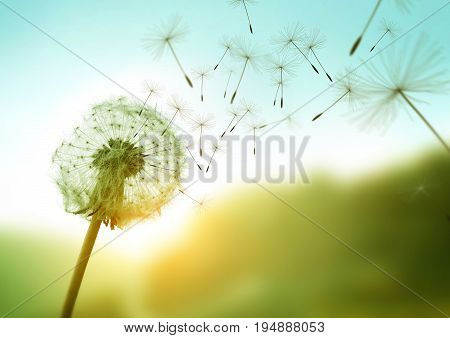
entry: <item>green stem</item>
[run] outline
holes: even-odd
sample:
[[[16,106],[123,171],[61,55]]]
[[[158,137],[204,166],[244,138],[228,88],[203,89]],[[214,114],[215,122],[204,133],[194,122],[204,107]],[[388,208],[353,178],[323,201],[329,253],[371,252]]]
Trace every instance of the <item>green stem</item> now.
[[[65,301],[61,317],[66,318],[71,318],[73,310],[79,291],[84,274],[96,239],[101,223],[101,219],[97,219],[94,214],[84,240],[72,277]]]
[[[434,128],[422,114],[414,105],[404,93],[400,90],[399,92],[402,97],[406,102],[414,111],[420,118],[431,131],[448,152],[449,154],[450,152],[450,148],[446,142],[444,140]]]

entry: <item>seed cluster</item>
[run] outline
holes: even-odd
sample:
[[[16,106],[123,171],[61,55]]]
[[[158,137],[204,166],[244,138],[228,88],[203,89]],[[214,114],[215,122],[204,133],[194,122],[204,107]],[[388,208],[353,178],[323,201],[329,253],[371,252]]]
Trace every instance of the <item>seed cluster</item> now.
[[[180,184],[180,176],[184,161],[184,148],[172,129],[167,129],[162,137],[162,133],[166,128],[168,122],[162,118],[152,109],[124,98],[118,98],[103,102],[93,107],[81,125],[75,129],[71,139],[63,142],[55,152],[53,158],[57,184],[62,194],[66,211],[89,218],[95,215],[112,227],[123,227],[132,220],[149,217],[167,203]]]

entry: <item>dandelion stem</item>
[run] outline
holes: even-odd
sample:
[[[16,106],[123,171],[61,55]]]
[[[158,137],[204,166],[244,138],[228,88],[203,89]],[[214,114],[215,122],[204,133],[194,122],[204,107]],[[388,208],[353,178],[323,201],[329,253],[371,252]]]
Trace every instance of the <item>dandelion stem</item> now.
[[[203,89],[204,87],[204,75],[202,75],[201,78],[201,100],[203,103],[204,99]]]
[[[402,97],[406,102],[416,113],[431,131],[448,152],[449,154],[450,152],[450,148],[449,146],[434,128],[425,117],[415,106],[405,94],[400,90],[399,92]]]
[[[186,193],[184,190],[180,189],[178,189],[178,191],[196,203],[201,206],[202,204],[202,203]]]
[[[282,110],[283,107],[284,92],[283,75],[283,68],[280,68],[280,77],[281,91],[281,95],[280,106]]]
[[[386,30],[378,40],[373,46],[370,50],[370,52],[372,52],[378,44],[384,37],[389,31],[390,30]]]
[[[222,139],[228,129],[231,125],[234,120],[235,120],[236,116],[233,116],[233,117],[222,134],[221,137]]]
[[[227,81],[226,86],[224,93],[224,99],[226,96],[230,80],[232,75],[232,71],[230,71]]]
[[[357,49],[366,31],[367,30],[381,3],[381,0],[377,0],[377,2],[366,24],[363,29],[363,30],[359,36],[355,41],[350,51],[350,56],[354,54],[354,53]]]
[[[251,22],[247,7],[245,1],[246,0],[244,0],[242,1],[244,6],[248,21],[249,25],[249,28],[252,35],[253,33],[253,31]]]
[[[231,104],[233,104],[235,98],[240,85],[244,75],[249,59],[250,58],[246,58],[243,69],[241,74],[236,88],[232,96],[231,100]]]
[[[206,171],[207,173],[209,169],[212,161],[217,150],[217,148],[215,148],[212,155],[210,160],[208,164],[208,166]]]
[[[330,81],[330,82],[334,82],[333,81],[331,77],[327,72],[320,61],[315,52],[313,48],[309,49],[311,50],[315,58],[319,64],[322,69],[323,70]]]
[[[138,115],[140,116],[142,113],[149,99],[153,92],[151,90],[144,102],[142,106],[141,110],[140,110]]]
[[[216,70],[226,55],[229,50],[229,47],[226,47],[225,51],[222,56],[218,62],[215,66],[213,70]]]
[[[178,108],[172,117],[169,123],[164,130],[161,135],[161,136],[165,134],[165,133],[168,129],[172,123],[179,111]]]
[[[344,94],[337,99],[329,106],[323,111],[319,114],[315,116],[312,120],[313,121],[317,120],[320,117],[326,112],[332,108],[335,105],[349,93],[349,91],[346,91]]]
[[[256,128],[253,128],[253,141],[254,145],[253,150],[254,155],[256,155]]]
[[[281,83],[278,83],[278,84],[275,97],[273,102],[273,106],[277,105],[276,104],[276,101],[278,97],[278,95],[281,85]]]
[[[311,62],[305,54],[297,45],[294,41],[291,41],[291,42],[295,47],[303,56],[311,66],[316,73],[319,74],[319,71],[317,69]]]
[[[202,168],[196,160],[188,147],[186,147],[186,149],[189,153],[192,158],[198,167],[200,171],[201,169],[202,171]]]
[[[246,115],[250,110],[247,110],[238,120],[235,125],[231,128],[230,132],[234,132],[233,131],[238,124]]]
[[[202,144],[202,139],[203,129],[203,125],[201,125],[200,128],[199,144],[199,154],[201,158],[203,153]]]
[[[193,86],[192,82],[186,73],[181,63],[178,58],[172,45],[169,40],[167,43],[178,65],[186,80],[188,84],[192,89],[193,87]]]
[[[94,214],[91,221],[82,246],[72,277],[68,291],[66,297],[61,317],[66,318],[71,318],[74,307],[79,291],[88,262],[92,252],[93,247],[99,231],[101,223],[101,219],[97,218]]]

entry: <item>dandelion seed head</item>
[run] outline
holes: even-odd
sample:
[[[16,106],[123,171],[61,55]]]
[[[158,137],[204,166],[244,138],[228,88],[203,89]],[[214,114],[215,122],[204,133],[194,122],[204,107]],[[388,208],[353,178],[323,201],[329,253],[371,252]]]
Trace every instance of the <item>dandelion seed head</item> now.
[[[234,46],[234,40],[230,38],[225,36],[221,38],[220,45],[225,49],[231,50]]]
[[[255,104],[248,101],[244,99],[242,99],[240,105],[239,110],[240,108],[240,115],[242,115],[246,114],[251,115],[255,113],[258,109],[258,108]]]
[[[62,193],[65,211],[89,218],[94,215],[113,228],[116,226],[122,228],[134,220],[150,217],[163,206],[168,203],[174,192],[180,184],[180,176],[184,159],[184,152],[180,142],[173,130],[169,130],[163,139],[161,132],[165,127],[166,121],[157,116],[152,109],[144,108],[141,115],[142,106],[124,98],[116,98],[95,105],[87,114],[82,124],[74,129],[72,137],[68,141],[63,141],[54,154],[52,160],[56,183]]]
[[[386,130],[395,119],[399,112],[408,107],[400,94],[404,93],[411,101],[419,102],[421,94],[431,94],[448,93],[450,81],[443,56],[442,51],[439,46],[429,40],[425,35],[421,35],[413,44],[407,44],[399,48],[395,46],[381,55],[378,62],[371,62],[366,66],[368,75],[361,80],[362,90],[365,94],[363,100],[365,110],[352,117],[362,130],[378,129],[382,131]]]
[[[309,53],[313,50],[317,50],[323,47],[325,43],[325,37],[321,34],[320,30],[316,28],[316,29],[309,30],[311,31],[306,35],[305,39],[304,46]]]
[[[155,82],[149,82],[145,81],[144,84],[144,90],[147,95],[158,96],[160,96],[163,90],[162,86]]]
[[[274,73],[278,77],[280,76],[280,72],[283,71],[283,76],[288,75],[295,75],[295,71],[298,64],[297,58],[291,58],[285,54],[279,54],[275,56],[270,56],[268,59],[268,70]]]
[[[181,98],[175,95],[171,96],[168,100],[167,105],[171,111],[178,113],[182,116],[187,117],[188,117],[191,111],[191,109],[187,103],[186,101],[185,101]]]
[[[387,34],[392,39],[396,37],[399,31],[399,30],[396,24],[392,21],[386,20],[388,19],[383,19],[380,24],[380,31]]]
[[[286,26],[280,31],[279,35],[275,38],[274,42],[280,47],[280,52],[285,52],[293,48],[293,43],[299,46],[302,45],[306,37],[304,32],[304,28],[298,23]]]
[[[164,22],[158,26],[153,26],[148,36],[149,37],[144,38],[144,46],[148,49],[152,51],[155,57],[158,57],[164,54],[164,53],[169,46],[169,44],[174,45],[180,42],[186,35],[188,30],[186,26],[182,21],[181,17],[176,16]]]
[[[214,126],[214,116],[211,114],[205,113],[207,114],[203,114],[196,116],[193,117],[191,123],[192,127],[192,131],[195,131],[201,128],[204,130],[211,128]]]
[[[193,70],[194,78],[197,79],[201,79],[201,78],[205,79],[209,77],[210,77],[212,69],[211,68],[206,66],[203,66]]]
[[[260,67],[261,59],[264,55],[262,52],[260,47],[248,39],[238,39],[235,44],[235,47],[232,51],[232,55],[236,58],[241,60],[248,63],[247,64],[255,69],[259,69]]]

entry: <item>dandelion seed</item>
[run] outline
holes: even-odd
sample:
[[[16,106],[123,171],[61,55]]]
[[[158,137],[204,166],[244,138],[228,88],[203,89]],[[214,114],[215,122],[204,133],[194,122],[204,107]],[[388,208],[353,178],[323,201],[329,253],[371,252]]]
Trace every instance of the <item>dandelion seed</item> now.
[[[222,55],[217,63],[214,67],[213,70],[216,70],[219,66],[225,57],[230,51],[233,46],[233,41],[229,39],[225,38],[224,38],[221,44],[223,45],[224,51]]]
[[[182,194],[187,197],[192,201],[196,203],[197,205],[202,206],[203,202],[198,200],[194,198],[190,195],[186,193],[185,189],[180,189],[179,187],[178,191]]]
[[[279,37],[275,40],[281,47],[281,51],[285,51],[288,49],[293,49],[300,53],[304,60],[306,60],[315,72],[319,75],[319,72],[312,62],[308,59],[307,52],[303,51],[301,47],[303,45],[306,38],[303,27],[298,24],[290,26],[285,27],[281,32]]]
[[[233,132],[233,131],[243,118],[254,113],[256,110],[256,106],[252,104],[247,102],[248,101],[243,100],[241,106],[241,112],[242,112],[240,116],[237,120],[237,121],[231,129],[230,128],[230,133]]]
[[[267,126],[263,122],[257,119],[253,119],[249,124],[250,132],[252,133],[253,141],[253,154],[256,155],[256,134],[257,130],[265,128]]]
[[[202,170],[202,168],[198,162],[193,155],[189,148],[190,147],[186,147],[186,149],[190,155],[191,157],[192,158],[199,169],[201,172]]]
[[[203,103],[204,99],[204,84],[205,80],[209,77],[210,69],[205,67],[203,67],[194,71],[195,75],[195,79],[200,79],[201,83],[201,100]]]
[[[248,21],[250,31],[253,35],[253,30],[252,26],[251,21],[248,10],[247,5],[252,4],[256,1],[252,0],[229,0],[230,4],[234,6],[238,6],[243,5],[243,6],[245,10]]]
[[[215,155],[216,155],[217,151],[220,151],[224,149],[225,148],[216,141],[212,144],[211,149],[212,147],[212,154],[206,170],[206,174],[208,172]]]
[[[160,26],[156,26],[152,29],[152,33],[148,38],[144,39],[145,45],[149,49],[153,50],[155,57],[161,56],[165,52],[168,47],[185,79],[190,87],[193,88],[193,85],[191,80],[185,71],[181,63],[179,58],[176,53],[174,46],[183,39],[186,34],[186,29],[183,24],[180,17],[176,17],[171,20],[166,22]]]
[[[154,83],[151,83],[145,82],[144,87],[145,85],[145,90],[148,94],[138,115],[141,115],[142,113],[142,112],[146,106],[152,95],[155,96],[159,95],[160,91],[161,91],[161,87]]]
[[[190,118],[187,114],[189,110],[187,107],[186,103],[179,98],[177,97],[172,97],[169,102],[168,104],[170,108],[174,111],[174,113],[171,119],[165,129],[163,130],[162,134],[163,136],[168,129],[169,129],[173,122],[176,116],[179,114],[185,117]]]
[[[63,318],[71,316],[78,293],[101,223],[114,228],[123,228],[135,220],[143,219],[152,216],[167,204],[180,184],[182,165],[184,161],[184,152],[179,139],[172,130],[167,130],[165,139],[160,136],[166,121],[157,116],[153,110],[147,107],[139,114],[142,106],[121,97],[95,105],[87,115],[82,125],[76,128],[71,139],[62,143],[55,152],[52,161],[57,185],[63,197],[64,207],[67,212],[80,215],[89,220],[90,224],[74,271],[63,309]],[[138,142],[131,136],[140,125],[144,125],[138,134],[152,142]],[[160,148],[166,148],[170,150],[161,154]]]
[[[362,40],[364,35],[366,32],[369,26],[379,7],[381,3],[381,0],[377,0],[376,4],[371,13],[361,33],[355,41],[350,51],[350,56],[354,54]]]
[[[247,67],[252,67],[255,69],[259,69],[259,61],[261,54],[258,47],[249,41],[242,40],[238,42],[238,43],[234,51],[233,50],[233,55],[238,59],[244,62],[242,70],[235,90],[231,98],[231,104],[233,104]]]
[[[386,36],[391,37],[391,39],[395,38],[397,34],[397,30],[394,24],[385,20],[383,20],[382,25],[382,29],[383,33],[373,46],[371,47],[370,52],[372,52],[381,41],[382,39],[386,37]]]
[[[231,107],[228,111],[229,113],[232,117],[226,128],[221,135],[220,138],[223,138],[225,134],[230,127],[233,122],[240,117],[239,112],[236,106],[231,106]]]
[[[234,71],[231,68],[228,72],[228,75],[226,84],[223,97],[224,97],[225,100],[227,93],[230,81],[231,78]]]
[[[390,49],[388,53],[383,53],[379,64],[367,64],[369,75],[362,83],[363,89],[366,94],[366,98],[363,102],[365,106],[365,111],[357,115],[353,120],[359,123],[362,128],[367,129],[373,126],[384,129],[393,122],[401,108],[410,108],[429,129],[449,153],[449,146],[437,131],[414,103],[419,101],[417,96],[421,94],[429,94],[448,93],[450,82],[441,49],[422,35],[417,40],[413,46],[404,45],[399,51],[396,47]]]
[[[213,120],[213,116],[209,114],[204,114],[204,115],[196,117],[195,116],[192,120],[193,131],[199,130],[200,131],[199,136],[199,154],[201,158],[203,155],[203,144],[202,139],[204,131],[210,128],[214,125]]]
[[[325,38],[321,35],[319,30],[317,29],[316,29],[311,31],[309,35],[307,36],[305,46],[307,49],[308,53],[312,53],[314,57],[329,80],[331,82],[333,81],[331,77],[322,64],[319,59],[316,52],[318,49],[322,48],[325,42]]]
[[[270,65],[269,70],[276,74],[277,77],[274,80],[276,88],[275,98],[274,99],[273,104],[275,107],[278,96],[281,91],[280,106],[282,109],[284,105],[284,89],[288,80],[288,76],[293,76],[296,64],[296,61],[288,59],[285,55],[283,55],[276,58],[272,58],[268,61]]]
[[[334,87],[338,94],[338,98],[334,101],[324,110],[313,118],[312,121],[315,121],[341,101],[346,99],[349,104],[352,105],[360,99],[362,94],[358,88],[358,78],[349,70],[346,75],[341,78],[335,83]]]

